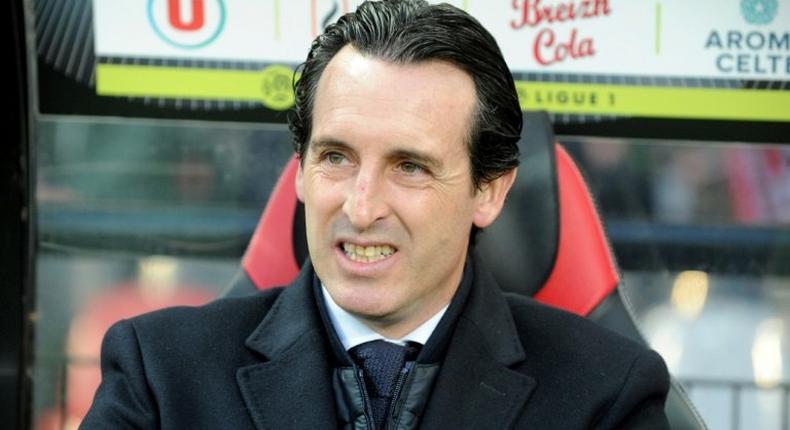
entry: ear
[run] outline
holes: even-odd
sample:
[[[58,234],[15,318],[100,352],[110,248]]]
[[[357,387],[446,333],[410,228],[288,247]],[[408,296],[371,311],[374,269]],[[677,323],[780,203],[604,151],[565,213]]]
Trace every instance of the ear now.
[[[297,172],[295,176],[295,190],[297,198],[300,202],[304,203],[304,199],[303,195],[304,191],[303,184],[303,175],[302,160],[297,158],[298,167],[297,165]]]
[[[501,211],[505,201],[506,197],[514,182],[517,174],[517,169],[514,168],[491,182],[482,185],[482,189],[477,191],[476,200],[476,209],[473,222],[479,228],[483,228],[487,227],[495,221]]]

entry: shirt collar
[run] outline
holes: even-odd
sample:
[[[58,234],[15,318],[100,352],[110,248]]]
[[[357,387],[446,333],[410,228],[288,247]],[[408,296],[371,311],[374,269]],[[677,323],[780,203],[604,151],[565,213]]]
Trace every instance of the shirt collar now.
[[[400,339],[390,339],[372,330],[353,315],[341,308],[334,300],[322,283],[321,288],[331,324],[346,351],[363,343],[375,340],[383,340],[402,345],[408,342],[414,342],[425,345],[449,306],[449,303],[421,325]]]

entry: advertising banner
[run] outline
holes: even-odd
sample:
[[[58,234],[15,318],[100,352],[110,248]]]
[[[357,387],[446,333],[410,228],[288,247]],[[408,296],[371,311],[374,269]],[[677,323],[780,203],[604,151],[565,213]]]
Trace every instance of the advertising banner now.
[[[473,14],[497,39],[513,71],[595,74],[654,77],[746,79],[790,81],[790,2],[777,0],[665,0],[653,1],[607,0],[468,0],[451,2]],[[177,58],[295,64],[303,61],[312,40],[323,27],[347,11],[355,9],[359,1],[193,0],[93,0],[96,54],[101,57]]]
[[[559,122],[606,121],[616,118],[674,119],[790,123],[790,0],[465,0],[448,2],[471,13],[494,34],[515,76],[523,108],[549,110]],[[90,85],[97,97],[121,97],[175,109],[176,101],[190,101],[193,110],[261,110],[281,113],[292,105],[291,85],[295,68],[303,61],[313,39],[342,14],[354,10],[361,1],[341,0],[93,0],[84,6],[92,15],[91,54],[95,67]],[[39,0],[40,5],[63,2]],[[39,5],[43,16],[47,8]]]

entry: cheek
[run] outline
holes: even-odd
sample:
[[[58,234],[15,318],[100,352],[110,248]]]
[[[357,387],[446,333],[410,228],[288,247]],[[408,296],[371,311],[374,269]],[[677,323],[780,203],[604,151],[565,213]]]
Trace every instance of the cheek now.
[[[461,194],[431,193],[423,193],[416,196],[412,192],[411,195],[397,196],[396,200],[398,207],[399,216],[409,231],[416,236],[417,240],[429,238],[438,247],[460,243],[465,241],[471,228],[474,216],[474,206],[473,199]]]
[[[327,180],[320,174],[313,174],[304,177],[304,186],[303,195],[307,206],[308,204],[314,208],[314,212],[319,213],[329,210],[333,207],[342,204],[343,194],[341,184],[336,181]]]
[[[328,240],[332,232],[334,224],[337,218],[341,214],[345,195],[342,185],[336,182],[323,180],[321,176],[304,176],[304,188],[305,220],[307,233],[309,242],[313,242],[317,245],[318,241]]]

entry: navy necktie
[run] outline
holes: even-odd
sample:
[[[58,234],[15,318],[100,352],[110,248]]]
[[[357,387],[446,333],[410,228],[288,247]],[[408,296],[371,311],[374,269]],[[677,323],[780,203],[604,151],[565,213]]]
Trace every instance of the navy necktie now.
[[[370,401],[371,412],[376,429],[383,429],[392,400],[395,395],[395,388],[404,370],[404,366],[407,361],[413,361],[419,351],[419,344],[413,343],[403,346],[382,340],[378,340],[361,344],[349,350],[350,354],[354,361],[363,371],[367,394]]]

